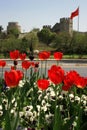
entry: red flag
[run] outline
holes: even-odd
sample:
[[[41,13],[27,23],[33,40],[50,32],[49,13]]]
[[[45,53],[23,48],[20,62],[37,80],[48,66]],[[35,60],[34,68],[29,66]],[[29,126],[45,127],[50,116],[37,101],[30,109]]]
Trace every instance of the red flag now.
[[[79,14],[79,6],[73,13],[72,11],[70,18],[73,19],[73,17],[80,15]]]

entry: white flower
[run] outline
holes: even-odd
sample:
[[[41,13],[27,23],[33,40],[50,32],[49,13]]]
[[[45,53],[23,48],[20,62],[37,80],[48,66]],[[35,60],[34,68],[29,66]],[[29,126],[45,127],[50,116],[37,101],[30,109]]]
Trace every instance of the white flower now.
[[[77,123],[74,121],[72,125],[75,127],[77,126]]]
[[[19,83],[19,87],[23,87],[25,83],[24,80],[20,80]]]
[[[87,100],[87,96],[83,94],[81,97],[81,100]]]
[[[3,111],[0,111],[0,116],[4,115],[3,114]]]
[[[41,111],[42,109],[45,113],[47,110],[47,106],[46,105],[42,107],[41,106]]]
[[[55,92],[53,91],[51,91],[50,94],[50,96],[54,97],[55,96]]]
[[[7,99],[3,99],[2,103],[7,104],[8,104],[8,100]]]
[[[42,100],[42,103],[41,103],[43,107],[46,103],[46,101],[44,100]]]
[[[76,100],[79,104],[80,102],[80,97],[76,96],[75,97],[75,102]]]
[[[40,111],[40,105],[37,105],[37,110]]]
[[[76,116],[75,119],[78,120],[78,116]]]
[[[24,112],[19,112],[19,114],[20,118],[24,116]]]
[[[30,117],[30,121],[33,122],[34,118],[33,120],[33,117]]]
[[[71,99],[75,97],[74,96],[73,94],[69,94],[69,98]]]
[[[53,115],[50,113],[48,114],[46,114],[45,117],[47,123],[50,123],[52,119]]]
[[[47,93],[45,97],[44,95],[44,99],[47,100],[48,100],[48,98],[49,94]]]
[[[73,103],[74,102],[74,98],[70,99],[71,102]]]
[[[52,91],[53,89],[50,87],[49,86],[46,90],[46,93],[48,93]]]
[[[57,96],[59,93],[59,91],[57,91]]]
[[[52,115],[49,111],[49,116],[52,117],[55,115],[53,113]]]
[[[39,50],[34,50],[34,53],[38,54],[39,52]]]
[[[40,101],[42,96],[42,95],[41,93],[38,97],[39,102]]]
[[[33,106],[31,105],[29,105],[29,109],[32,110],[33,108]]]
[[[48,103],[46,103],[46,106],[48,107],[52,106]]]
[[[70,120],[70,118],[64,118],[64,123],[67,123],[68,120]]]
[[[15,113],[15,110],[13,109],[11,109],[10,113],[13,114]]]
[[[15,102],[14,107],[17,107],[17,102]]]
[[[33,107],[32,105],[28,106],[27,106],[23,108],[23,111],[30,111],[34,108]]]
[[[15,102],[15,98],[13,98],[11,102],[14,103]]]
[[[58,106],[60,107],[60,111],[64,110],[63,109],[63,105]]]
[[[64,98],[62,97],[64,96],[60,95],[57,97],[61,100]]]
[[[38,93],[38,94],[42,94],[42,92],[39,88]]]
[[[85,100],[82,102],[84,107],[85,105],[86,107],[86,101]]]
[[[45,115],[46,119],[49,119],[49,115],[47,114]]]
[[[35,118],[37,116],[37,112],[35,111],[33,111],[33,117]]]
[[[0,110],[2,110],[2,105],[0,105]]]
[[[3,99],[2,103],[5,105],[5,109],[7,110],[8,104],[8,100],[7,99]]]
[[[34,114],[30,111],[27,111],[26,114],[26,116],[32,117],[33,115]]]
[[[86,113],[87,111],[87,105],[84,110]]]
[[[56,105],[56,108],[58,108],[58,105]]]

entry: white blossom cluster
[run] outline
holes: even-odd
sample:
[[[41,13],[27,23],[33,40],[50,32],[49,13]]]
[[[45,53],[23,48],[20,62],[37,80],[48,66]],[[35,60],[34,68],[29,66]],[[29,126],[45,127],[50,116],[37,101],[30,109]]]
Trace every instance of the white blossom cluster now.
[[[31,105],[29,106],[27,106],[23,108],[23,111],[20,111],[19,116],[20,114],[20,118],[21,120],[19,121],[24,122],[27,124],[29,124],[32,125],[35,121],[36,123],[37,116],[37,112],[35,111],[33,111],[33,106]]]
[[[31,104],[24,107],[23,108],[21,112],[20,110],[20,122],[23,123],[23,121],[26,125],[30,125],[30,126],[34,124],[34,125],[37,124],[38,119],[41,113],[43,115],[42,120],[46,120],[45,121],[47,124],[51,122],[54,115],[50,112],[51,103],[50,96],[53,97],[55,97],[55,94],[52,88],[50,86],[43,95],[43,92],[40,90],[38,90],[37,93],[38,97],[37,99],[37,103],[35,107],[35,109],[33,105],[31,105]],[[32,101],[32,97],[31,97],[33,90],[33,88],[29,88],[31,89],[28,91],[26,96],[28,97],[29,101]],[[34,83],[34,87],[38,87],[35,85]]]
[[[64,93],[60,91],[60,86],[56,86],[52,83],[50,83],[50,87],[48,87],[45,91],[39,90],[36,83],[35,83],[31,85],[33,86],[27,86],[31,88],[29,88],[26,94],[26,98],[27,100],[23,102],[23,108],[20,109],[19,116],[19,120],[20,118],[19,124],[21,124],[26,127],[27,126],[36,128],[37,126],[40,115],[41,117],[43,127],[44,126],[46,122],[46,125],[50,125],[54,119],[55,107],[55,101],[57,100],[56,108],[59,108],[64,125],[65,124],[70,120],[71,116],[72,114],[73,116],[73,110],[70,114],[71,105],[75,110],[76,108],[74,107],[77,107],[83,110],[84,114],[87,115],[87,95],[85,94],[81,94],[74,95],[74,93],[70,93],[64,92]],[[17,107],[18,105],[17,100],[20,100],[17,98],[21,98],[18,96],[16,97],[12,97],[10,106],[11,105],[12,106],[10,110],[10,112],[12,116],[16,116],[17,112]],[[7,110],[9,106],[8,100],[5,98],[3,98],[2,104],[4,104],[5,110]],[[25,80],[21,80],[19,83],[19,88],[22,89],[26,83],[26,81]],[[77,114],[72,124],[72,126],[73,128],[77,126],[78,116]],[[3,105],[0,105],[0,116],[4,115],[3,114]],[[55,87],[57,87],[56,90],[55,92]],[[28,85],[29,83],[29,81],[27,81]]]
[[[74,96],[74,94],[69,94],[69,98],[72,103],[77,102],[75,103],[80,104],[82,109],[84,110],[85,114],[87,114],[87,95],[86,94],[82,94],[81,96],[78,95]]]

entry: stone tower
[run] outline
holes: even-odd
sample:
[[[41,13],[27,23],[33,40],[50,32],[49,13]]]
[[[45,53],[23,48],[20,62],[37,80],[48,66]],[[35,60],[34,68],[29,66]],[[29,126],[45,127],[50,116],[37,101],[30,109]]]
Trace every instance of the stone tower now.
[[[14,28],[18,29],[19,32],[21,32],[21,26],[18,25],[18,22],[9,22],[7,27],[7,31],[8,33],[10,29],[14,29]]]
[[[52,31],[57,33],[62,32],[68,32],[72,37],[73,29],[73,21],[69,18],[61,18],[59,23],[57,23],[53,26]]]

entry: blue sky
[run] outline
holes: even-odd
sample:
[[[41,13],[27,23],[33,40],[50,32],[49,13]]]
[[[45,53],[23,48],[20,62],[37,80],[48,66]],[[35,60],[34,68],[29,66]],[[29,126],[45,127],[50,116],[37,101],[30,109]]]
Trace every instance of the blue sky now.
[[[55,25],[55,23],[59,22],[60,18],[66,17],[70,17],[71,13],[72,12],[76,10],[79,5],[80,12],[79,13],[79,31],[83,31],[83,32],[87,31],[87,14],[86,16],[87,10],[87,0],[0,0],[0,25],[2,25],[4,29],[5,30],[8,24],[8,22],[18,22],[21,27],[22,32],[24,32],[32,30],[34,28],[39,28],[41,29],[43,25],[51,25],[51,26]],[[73,20],[73,29],[76,30],[77,30],[78,22],[78,17],[74,17]]]

